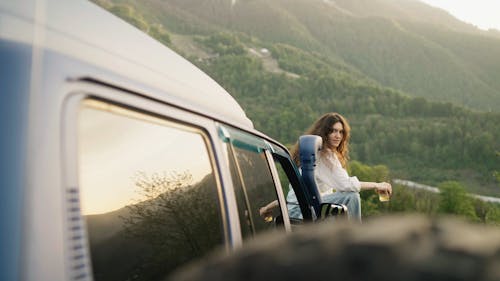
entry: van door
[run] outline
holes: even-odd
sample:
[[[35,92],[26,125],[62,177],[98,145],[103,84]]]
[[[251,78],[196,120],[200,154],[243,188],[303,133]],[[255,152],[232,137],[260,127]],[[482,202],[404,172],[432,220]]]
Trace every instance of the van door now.
[[[219,132],[220,136],[226,146],[227,158],[230,168],[237,201],[242,235],[244,239],[265,231],[273,230],[278,231],[290,231],[290,223],[282,186],[279,178],[279,174],[275,164],[273,155],[275,151],[270,143],[262,137],[245,132],[236,128],[225,125],[219,125]],[[274,205],[270,213],[265,214],[261,212],[262,208],[269,205]],[[296,177],[292,182],[297,182]]]
[[[306,195],[307,190],[300,174],[299,170],[295,164],[291,159],[291,157],[287,150],[282,147],[272,143],[273,150],[272,155],[278,176],[278,180],[281,184],[286,203],[289,218],[292,226],[301,224],[304,222],[310,222],[316,219],[312,206],[312,202],[309,202],[307,194]]]
[[[215,123],[200,116],[116,90],[91,87],[93,90],[73,94],[66,104],[64,125],[65,184],[67,196],[67,229],[69,233],[67,251],[69,261],[68,270],[71,278],[92,275],[94,280],[163,280],[171,271],[192,260],[202,257],[216,248],[227,244],[228,231],[222,201],[222,192],[211,139],[207,129]]]

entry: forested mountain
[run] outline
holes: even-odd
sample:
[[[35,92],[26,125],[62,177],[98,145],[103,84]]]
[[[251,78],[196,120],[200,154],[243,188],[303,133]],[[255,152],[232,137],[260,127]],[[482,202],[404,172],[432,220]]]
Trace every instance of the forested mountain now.
[[[445,12],[411,0],[353,0],[337,1],[295,0],[239,0],[177,0],[159,1],[95,0],[101,5],[178,51],[205,71],[231,93],[243,107],[258,129],[290,146],[313,120],[325,112],[336,111],[346,116],[353,126],[351,158],[369,164],[383,164],[389,167],[393,176],[433,185],[449,180],[460,181],[470,192],[500,196],[500,78],[500,41],[493,32],[482,32],[455,19]]]
[[[496,78],[500,72],[500,38],[496,31],[484,32],[471,25],[461,22],[442,10],[431,7],[415,0],[226,0],[150,0],[144,1],[114,0],[115,3],[128,3],[151,20],[161,24],[174,33],[206,35],[221,30],[242,32],[269,43],[283,43],[310,51],[315,51],[344,62],[385,86],[401,90],[410,95],[437,101],[446,101],[485,111],[500,111],[500,80]]]

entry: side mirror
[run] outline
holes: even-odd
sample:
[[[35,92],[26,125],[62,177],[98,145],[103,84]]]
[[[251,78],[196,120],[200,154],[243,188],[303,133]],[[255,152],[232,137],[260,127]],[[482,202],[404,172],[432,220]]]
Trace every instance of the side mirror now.
[[[340,204],[321,203],[320,208],[320,217],[319,215],[320,220],[325,219],[329,217],[343,217],[347,216],[347,206]]]

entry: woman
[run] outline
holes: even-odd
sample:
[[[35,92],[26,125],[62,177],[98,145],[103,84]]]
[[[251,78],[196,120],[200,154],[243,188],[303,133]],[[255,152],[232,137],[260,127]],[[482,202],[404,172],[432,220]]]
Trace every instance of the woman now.
[[[390,196],[392,193],[392,186],[386,182],[360,182],[356,176],[350,177],[346,170],[347,163],[349,159],[349,149],[350,127],[345,118],[337,113],[327,113],[314,122],[305,134],[317,135],[322,138],[323,144],[318,156],[315,174],[315,178],[321,197],[323,203],[345,204],[348,209],[348,218],[361,222],[361,206],[359,192],[362,190],[372,189],[379,193],[386,193]],[[301,217],[300,212],[296,204],[297,200],[291,188],[286,200],[291,203],[288,207],[290,212],[290,217]],[[297,142],[291,151],[293,159],[300,168],[298,143]]]

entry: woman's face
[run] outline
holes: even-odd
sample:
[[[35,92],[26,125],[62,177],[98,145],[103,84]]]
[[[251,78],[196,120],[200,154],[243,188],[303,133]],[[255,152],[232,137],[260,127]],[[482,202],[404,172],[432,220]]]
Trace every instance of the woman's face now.
[[[340,144],[344,136],[344,129],[342,123],[338,122],[332,126],[332,131],[328,136],[328,146],[331,148],[337,148]]]

